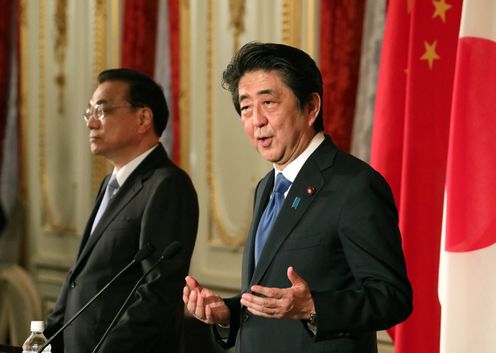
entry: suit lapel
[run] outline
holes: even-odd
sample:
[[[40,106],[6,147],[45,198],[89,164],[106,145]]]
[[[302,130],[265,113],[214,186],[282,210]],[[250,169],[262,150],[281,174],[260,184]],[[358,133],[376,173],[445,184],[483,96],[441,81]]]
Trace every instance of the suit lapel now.
[[[323,171],[332,165],[336,152],[336,148],[329,138],[327,138],[308,159],[298,174],[285,200],[282,208],[264,247],[257,266],[254,271],[250,281],[249,277],[246,278],[250,283],[247,287],[260,282],[283,243],[300,220],[315,199],[317,199],[325,183]],[[262,198],[265,203],[260,203],[257,215],[256,225],[257,225],[266,203],[268,198],[268,194]],[[312,186],[316,191],[312,194],[308,194],[307,189]],[[254,238],[257,226],[254,225],[250,236]],[[253,250],[250,251],[250,261],[253,262]],[[249,243],[253,248],[254,239]]]
[[[83,238],[80,245],[76,259],[79,259],[84,248],[90,237],[91,233],[91,228],[103,198],[106,187],[110,179],[110,175],[108,175],[101,184],[97,194],[97,199],[96,197],[95,205],[91,213],[83,234]]]
[[[260,281],[282,244],[316,197],[321,188],[324,183],[323,179],[320,173],[310,172],[309,168],[305,168],[303,175],[298,175],[285,200],[282,208],[278,216],[264,247],[258,263],[252,276],[251,285]],[[314,186],[316,190],[315,195],[309,196],[306,191],[308,185]]]
[[[102,236],[109,225],[119,214],[122,210],[135,196],[143,187],[143,182],[139,179],[134,182],[135,183],[130,184],[126,182],[109,202],[107,208],[101,218],[83,249],[78,260],[83,258],[87,255]]]
[[[160,143],[143,161],[131,174],[121,187],[115,196],[110,201],[105,212],[91,235],[90,234],[93,221],[104,194],[110,176],[107,176],[99,192],[96,203],[85,229],[85,233],[72,274],[76,274],[79,268],[95,245],[104,234],[105,231],[110,224],[133,198],[139,193],[147,179],[152,175],[154,170],[159,167],[166,167],[170,162],[164,149]]]

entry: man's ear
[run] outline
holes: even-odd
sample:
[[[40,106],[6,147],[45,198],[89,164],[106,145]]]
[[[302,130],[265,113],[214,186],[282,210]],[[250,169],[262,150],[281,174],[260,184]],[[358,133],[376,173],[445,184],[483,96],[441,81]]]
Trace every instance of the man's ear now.
[[[321,107],[321,99],[318,93],[314,92],[315,93],[312,93],[306,105],[305,110],[308,118],[308,122],[310,126],[313,125],[313,124],[317,117],[320,111]]]
[[[141,108],[139,113],[138,115],[139,123],[138,128],[138,132],[142,133],[146,132],[150,129],[153,129],[153,113],[150,108],[146,107],[142,107],[144,108]]]

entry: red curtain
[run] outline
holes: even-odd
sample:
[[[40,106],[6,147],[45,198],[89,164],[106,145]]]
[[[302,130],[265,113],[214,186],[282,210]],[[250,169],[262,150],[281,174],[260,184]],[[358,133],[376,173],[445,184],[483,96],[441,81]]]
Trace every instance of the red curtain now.
[[[122,49],[122,66],[128,68],[134,69],[145,73],[151,77],[154,75],[156,38],[157,26],[158,0],[126,0],[124,10],[123,36]]]
[[[5,127],[7,115],[7,106],[10,70],[11,66],[12,39],[12,25],[14,19],[12,15],[15,2],[8,0],[0,0],[0,7],[3,11],[0,11],[0,146],[3,146],[3,142],[5,133]],[[2,160],[0,155],[0,166]]]
[[[180,17],[179,0],[165,0],[168,15],[167,22],[169,38],[157,38],[159,13],[160,8],[158,0],[126,0],[124,10],[122,54],[122,66],[143,72],[155,79],[166,88],[170,88],[170,96],[167,101],[171,113],[167,129],[172,131],[170,134],[166,133],[165,145],[174,163],[180,164],[180,109],[179,105],[180,89]],[[167,53],[170,57],[170,78],[156,77],[156,60],[162,60],[156,57],[157,49],[157,39],[163,43],[168,40],[169,46]],[[165,57],[163,62],[167,62]]]
[[[168,0],[169,19],[170,47],[171,71],[172,114],[171,118],[173,131],[172,152],[172,158],[175,163],[180,164],[181,160],[180,151],[180,109],[179,105],[180,89],[180,21],[179,0]]]
[[[2,196],[0,204],[0,237],[6,227],[9,220],[8,217],[11,213],[14,207],[16,202],[13,198],[18,189],[19,172],[17,159],[19,146],[18,141],[18,127],[19,123],[18,114],[14,114],[19,111],[19,70],[20,66],[19,55],[19,0],[0,0],[0,51],[0,183],[6,194]],[[18,91],[16,92],[11,92],[11,87]],[[13,164],[9,163],[11,161],[17,161]],[[16,73],[15,77],[11,74]],[[10,94],[16,95],[11,97]]]
[[[345,151],[349,151],[352,131],[358,81],[361,47],[363,21],[364,17],[365,1],[361,0],[348,0],[344,1],[326,0],[321,2],[320,45],[320,66],[324,82],[324,88],[323,107],[325,132],[331,134],[336,144]]]

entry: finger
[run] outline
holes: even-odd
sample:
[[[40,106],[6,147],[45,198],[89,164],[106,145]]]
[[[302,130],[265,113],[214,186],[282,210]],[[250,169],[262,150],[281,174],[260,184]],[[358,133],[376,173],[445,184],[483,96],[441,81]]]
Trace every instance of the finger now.
[[[303,279],[296,273],[296,272],[292,266],[289,266],[287,270],[287,276],[291,283],[294,285],[300,281]]]
[[[201,291],[202,289],[201,285],[199,283],[196,279],[191,276],[187,276],[185,279],[188,287],[193,290],[197,290]]]
[[[246,305],[246,309],[254,315],[269,318],[280,318],[281,316],[280,311],[274,308],[270,308],[253,304],[249,304],[251,305]]]
[[[205,319],[205,307],[204,300],[203,296],[199,295],[198,295],[195,312],[194,314],[198,319],[203,320]]]
[[[243,304],[243,302],[244,302],[257,305],[264,305],[264,304],[267,299],[263,297],[249,293],[244,293],[241,298]]]
[[[256,305],[267,308],[274,308],[279,306],[280,299],[284,297],[283,296],[280,292],[282,290],[271,289],[271,293],[273,293],[274,297],[256,295],[248,293],[243,294],[242,299],[244,298],[247,301]]]
[[[262,317],[270,318],[271,316],[269,314],[259,310],[255,309],[256,308],[247,307],[247,310],[254,315]]]
[[[262,295],[265,297],[278,299],[282,297],[283,295],[284,290],[279,288],[275,288],[259,286],[260,285],[255,285],[251,287],[251,291]]]
[[[255,315],[264,317],[273,318],[285,318],[283,317],[291,318],[291,311],[295,304],[290,300],[286,298],[280,299],[267,298],[263,299],[259,299],[259,297],[246,295],[242,297],[241,304],[245,306],[248,311]]]
[[[190,292],[190,290],[188,286],[185,286],[183,289],[183,302],[186,304],[188,304]]]
[[[267,315],[269,310],[268,308],[261,304],[248,301],[244,299],[241,300],[242,305],[246,307],[246,309],[253,313],[257,315],[258,314],[262,313],[265,315]]]
[[[187,300],[187,308],[189,312],[193,315],[195,315],[196,309],[196,304],[198,297],[198,293],[195,291],[190,291],[190,293]]]
[[[289,268],[288,266],[287,275],[289,280],[292,284],[292,286],[307,286],[307,282],[300,276],[297,273],[291,265]]]
[[[208,304],[205,308],[205,315],[206,321],[210,323],[214,321],[213,318],[212,310]]]
[[[269,298],[265,298],[246,293],[241,297],[241,304],[249,308],[258,311],[256,312],[261,312],[269,314],[274,312],[277,307],[277,301],[273,299]]]

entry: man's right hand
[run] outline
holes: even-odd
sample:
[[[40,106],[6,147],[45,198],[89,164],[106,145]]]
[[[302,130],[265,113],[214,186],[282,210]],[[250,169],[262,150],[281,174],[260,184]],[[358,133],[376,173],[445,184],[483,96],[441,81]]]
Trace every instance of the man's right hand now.
[[[230,313],[229,309],[222,299],[214,292],[201,286],[196,279],[190,276],[186,276],[186,284],[183,290],[183,300],[189,312],[200,321],[209,324],[213,324],[228,325],[230,321]]]

